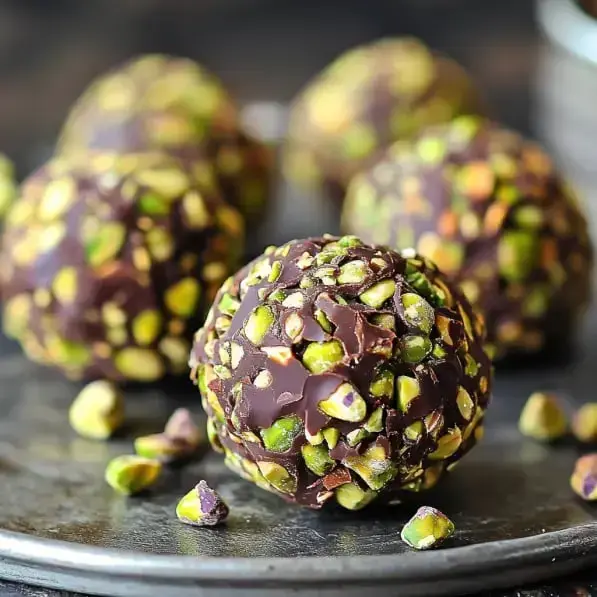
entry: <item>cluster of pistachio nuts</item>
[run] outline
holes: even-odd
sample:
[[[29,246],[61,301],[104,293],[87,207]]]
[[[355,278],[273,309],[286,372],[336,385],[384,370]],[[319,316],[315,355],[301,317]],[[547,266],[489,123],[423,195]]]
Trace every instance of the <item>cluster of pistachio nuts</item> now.
[[[415,247],[418,252],[435,262],[442,271],[458,284],[472,303],[477,305],[485,315],[489,338],[498,356],[541,350],[548,341],[568,336],[589,301],[593,255],[585,218],[572,192],[555,172],[552,161],[541,148],[512,131],[476,117],[460,117],[448,124],[428,128],[413,144],[397,143],[374,165],[353,180],[348,190],[343,216],[343,230],[360,235],[365,241],[384,243],[396,248]]]
[[[74,158],[56,157],[27,179],[7,216],[0,263],[5,333],[20,341],[27,355],[34,360],[61,368],[70,378],[152,381],[168,373],[181,373],[186,367],[190,345],[189,340],[222,282],[234,271],[242,249],[243,221],[236,211],[221,200],[213,179],[211,164],[196,162],[188,167],[164,154],[107,154]]]
[[[187,159],[212,162],[223,196],[247,218],[255,218],[262,214],[266,206],[272,158],[270,150],[247,134],[242,128],[237,107],[220,81],[213,75],[190,59],[170,57],[163,55],[147,55],[132,60],[101,77],[91,85],[75,105],[63,128],[58,145],[58,152],[68,156],[96,150],[103,152],[112,151],[120,154],[155,151],[183,156]]]
[[[288,139],[284,154],[284,170],[287,177],[304,186],[327,186],[333,194],[342,193],[350,178],[382,150],[396,140],[410,137],[427,125],[447,121],[460,114],[482,113],[482,104],[472,82],[460,66],[450,59],[435,54],[420,41],[413,38],[386,39],[352,49],[339,57],[312,81],[296,99],[291,109]]]
[[[208,435],[214,448],[226,454],[226,464],[240,475],[288,500],[317,509],[334,497],[344,508],[357,510],[377,498],[391,500],[402,491],[419,491],[432,487],[445,470],[450,470],[481,436],[483,416],[490,397],[492,365],[484,349],[484,325],[467,302],[428,261],[410,252],[399,254],[384,247],[366,246],[357,237],[327,237],[293,241],[271,248],[222,285],[203,328],[197,332],[190,363],[208,418]]]

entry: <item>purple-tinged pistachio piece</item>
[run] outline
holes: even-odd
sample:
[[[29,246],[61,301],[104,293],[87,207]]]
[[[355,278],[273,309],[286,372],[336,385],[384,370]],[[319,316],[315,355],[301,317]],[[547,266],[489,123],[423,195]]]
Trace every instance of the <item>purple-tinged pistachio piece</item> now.
[[[454,523],[444,514],[440,511],[432,507],[422,506],[416,513],[406,524],[401,531],[401,537],[403,541],[416,550],[425,550],[437,547],[454,533],[455,529]]]
[[[182,522],[194,526],[208,526],[213,527],[225,521],[229,514],[229,508],[218,493],[214,490],[202,479],[196,487],[187,493],[179,502],[176,508],[176,512],[177,518]]]
[[[577,460],[570,482],[572,489],[578,496],[587,501],[597,501],[597,454],[588,454]]]

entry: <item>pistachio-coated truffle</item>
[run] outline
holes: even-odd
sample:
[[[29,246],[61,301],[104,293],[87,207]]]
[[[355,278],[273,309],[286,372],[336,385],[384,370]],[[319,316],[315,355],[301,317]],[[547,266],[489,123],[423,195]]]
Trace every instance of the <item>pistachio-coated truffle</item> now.
[[[361,236],[367,241],[388,244],[397,249],[412,247],[435,263],[460,286],[471,302],[476,303],[485,315],[489,338],[498,356],[541,350],[548,341],[567,336],[587,305],[590,295],[593,256],[585,218],[572,191],[555,171],[551,160],[541,148],[514,132],[475,117],[460,117],[451,123],[431,128],[420,136],[414,144],[396,143],[379,162],[355,178],[348,190],[342,221],[344,230]]]
[[[209,419],[208,434],[215,449],[225,453],[226,464],[239,475],[292,502],[315,509],[335,501],[349,510],[359,510],[375,500],[388,501],[405,492],[416,492],[430,488],[466,454],[483,432],[482,422],[491,391],[491,363],[484,349],[484,325],[468,303],[429,262],[411,252],[401,254],[385,248],[365,245],[356,237],[328,237],[291,241],[278,248],[272,247],[222,285],[204,326],[196,335],[190,362]]]
[[[186,370],[191,338],[219,286],[234,270],[243,247],[243,226],[241,217],[219,197],[210,165],[196,163],[194,169],[187,169],[179,162],[162,154],[118,156],[113,154],[79,161],[56,157],[28,178],[7,216],[0,265],[4,311],[3,321],[5,333],[20,341],[27,355],[33,360],[60,368],[70,377],[149,381]]]
[[[291,109],[287,145],[284,153],[283,168],[288,179],[307,187],[326,187],[334,194],[345,188],[350,178],[366,165],[370,160],[394,141],[410,137],[427,125],[447,121],[460,114],[481,113],[482,104],[470,78],[457,63],[433,52],[420,41],[413,38],[396,38],[382,40],[350,50],[339,57],[313,80],[298,96]]]
[[[258,217],[266,207],[272,158],[270,150],[243,130],[238,109],[221,82],[205,69],[191,60],[160,55],[147,55],[132,60],[99,78],[88,88],[74,106],[63,128],[57,149],[58,153],[76,155],[90,150],[111,151],[119,153],[162,151],[213,162],[224,198],[250,218]]]

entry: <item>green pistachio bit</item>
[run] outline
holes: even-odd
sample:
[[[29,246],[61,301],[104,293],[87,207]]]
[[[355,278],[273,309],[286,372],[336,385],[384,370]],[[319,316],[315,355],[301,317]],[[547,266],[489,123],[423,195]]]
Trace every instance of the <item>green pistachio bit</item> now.
[[[73,429],[81,436],[92,439],[107,439],[121,426],[124,420],[124,399],[117,387],[109,381],[99,380],[90,383],[80,392],[72,404],[69,411],[69,421]]]
[[[264,461],[260,461],[256,463],[264,478],[276,489],[281,493],[290,494],[294,493],[297,488],[297,479],[289,473],[283,466],[273,462]]]
[[[273,324],[275,319],[273,311],[268,306],[259,306],[254,309],[246,321],[244,329],[246,337],[255,345],[259,346]]]
[[[329,427],[331,428],[323,429],[322,433],[327,444],[330,449],[334,449],[339,441],[340,436],[340,432],[337,428]]]
[[[366,278],[368,269],[366,263],[360,260],[354,260],[346,263],[340,267],[340,271],[337,279],[339,284],[358,284],[363,282]]]
[[[164,433],[158,433],[145,436],[139,437],[134,440],[134,448],[137,455],[150,459],[158,460],[163,463],[168,463],[187,458],[196,450],[195,446],[179,438],[173,438],[168,436]]]
[[[346,235],[339,238],[336,242],[338,246],[345,248],[357,247],[362,246],[362,242],[357,236],[351,235]]]
[[[574,470],[570,480],[571,487],[578,496],[587,501],[597,501],[597,454],[587,454],[576,461]]]
[[[284,291],[280,290],[276,290],[270,294],[268,298],[269,301],[274,302],[283,302],[286,297],[286,295]]]
[[[162,323],[162,318],[159,312],[154,310],[144,310],[132,320],[132,333],[134,338],[139,345],[144,346],[151,344],[156,338],[160,330]]]
[[[463,440],[461,431],[458,427],[450,430],[444,435],[439,438],[437,442],[437,449],[428,455],[429,459],[434,460],[443,460],[453,455],[459,448]]]
[[[164,297],[164,301],[169,311],[181,317],[186,318],[190,317],[194,312],[201,292],[201,288],[198,281],[192,278],[188,277],[182,279],[178,282],[166,290]]]
[[[367,430],[363,428],[353,430],[346,435],[346,440],[347,444],[351,447],[355,447],[363,440],[367,438],[370,434]]]
[[[396,326],[395,319],[394,315],[381,313],[382,314],[376,314],[371,317],[371,322],[372,324],[382,328],[394,331],[396,330]]]
[[[350,383],[342,383],[328,398],[319,402],[318,407],[321,412],[333,418],[349,422],[362,422],[367,413],[367,405],[364,399]]]
[[[221,316],[216,318],[214,325],[214,327],[218,336],[219,337],[223,336],[230,328],[231,324],[231,318],[227,316]]]
[[[211,446],[216,452],[220,453],[224,453],[224,449],[221,443],[217,430],[216,424],[212,418],[207,418],[207,437],[209,442]]]
[[[385,450],[382,446],[372,445],[361,455],[349,456],[343,462],[344,465],[358,474],[372,490],[378,491],[382,489],[395,478],[398,472],[397,466],[391,459],[387,457]]]
[[[425,359],[432,350],[433,347],[430,339],[424,336],[410,335],[406,335],[401,339],[400,346],[402,360],[407,363],[418,363]]]
[[[567,417],[556,396],[551,394],[536,392],[531,395],[524,407],[519,420],[519,429],[522,434],[539,441],[552,441],[561,438],[567,433],[568,427]]]
[[[236,369],[239,365],[241,361],[244,356],[244,350],[242,346],[238,343],[232,342],[230,347],[231,361],[231,365],[233,369]]]
[[[440,343],[436,342],[433,345],[432,354],[434,358],[438,359],[442,359],[446,357],[447,353],[445,349]]]
[[[332,324],[324,312],[320,309],[316,309],[314,313],[315,320],[318,322],[322,329],[328,333],[330,333],[334,330]]]
[[[265,447],[268,451],[280,453],[288,451],[290,449],[295,438],[302,430],[302,420],[296,416],[278,418],[269,428],[260,430],[260,434]]]
[[[322,265],[331,263],[336,257],[347,254],[347,249],[331,244],[326,246],[324,250],[316,256],[315,260],[317,265]]]
[[[464,387],[460,386],[458,390],[456,401],[459,410],[461,415],[466,421],[470,420],[473,414],[475,408],[475,404],[467,390]]]
[[[409,520],[403,528],[401,534],[401,539],[411,547],[418,550],[424,550],[436,547],[453,534],[455,529],[454,523],[440,511],[430,507],[424,506],[418,510],[411,520]]]
[[[322,431],[318,431],[315,435],[311,435],[308,431],[309,430],[305,429],[305,436],[310,445],[315,446],[317,446],[321,444],[325,441],[324,435],[323,435]]]
[[[467,353],[465,356],[465,368],[464,370],[466,375],[470,377],[476,377],[479,371],[479,365],[470,354]]]
[[[233,297],[229,294],[224,294],[221,299],[218,305],[220,312],[231,317],[233,317],[238,310],[240,306],[240,301]]]
[[[398,376],[396,386],[398,409],[403,413],[407,412],[410,407],[412,401],[418,397],[420,393],[420,386],[417,379],[407,376]]]
[[[359,297],[362,303],[374,308],[381,308],[385,301],[393,296],[396,288],[396,283],[392,280],[384,280],[375,284],[361,294]]]
[[[539,229],[543,225],[544,219],[543,210],[536,206],[528,205],[518,206],[513,215],[515,223],[522,228],[534,230]]]
[[[416,290],[425,296],[425,298],[437,307],[444,306],[446,298],[444,292],[440,289],[432,284],[428,278],[420,271],[416,270],[411,273],[407,271],[406,280],[414,290]]]
[[[231,375],[231,371],[226,367],[222,365],[213,365],[213,370],[215,374],[218,378],[223,380],[230,379]]]
[[[118,352],[114,360],[115,367],[125,378],[140,381],[153,381],[158,379],[164,375],[164,364],[158,355],[152,350],[133,347],[128,347]]]
[[[162,196],[151,192],[143,195],[139,201],[139,208],[142,213],[149,215],[169,215],[171,202],[167,200]]]
[[[286,297],[282,302],[282,306],[289,308],[299,308],[303,307],[304,303],[304,297],[303,293],[299,292],[294,292]]]
[[[500,275],[507,280],[511,282],[523,282],[534,268],[538,258],[540,245],[537,236],[530,232],[518,230],[511,230],[505,232],[500,239],[498,247],[498,266]]]
[[[382,370],[374,377],[369,389],[371,395],[378,398],[383,397],[391,397],[394,390],[394,376],[390,370]]]
[[[260,371],[254,379],[253,384],[260,389],[264,389],[270,386],[273,382],[273,378],[270,372],[264,369]]]
[[[364,425],[365,430],[372,433],[378,433],[382,431],[383,427],[383,407],[377,407],[373,412],[369,418]]]
[[[298,286],[302,289],[306,289],[314,287],[316,283],[314,279],[308,276],[304,276],[300,281]]]
[[[550,291],[549,287],[543,286],[537,286],[529,290],[524,300],[522,307],[522,313],[528,317],[535,317],[535,318],[543,316],[548,311],[550,300]]]
[[[105,222],[99,228],[97,232],[87,243],[85,247],[86,258],[89,264],[93,267],[97,267],[116,257],[124,243],[126,235],[126,230],[123,224],[116,222]]]
[[[422,421],[415,421],[404,429],[404,435],[408,440],[412,441],[416,441],[421,437],[423,430],[424,426]]]
[[[181,522],[195,526],[215,526],[225,521],[229,513],[229,508],[217,492],[210,488],[205,481],[201,480],[199,484],[185,495],[178,503],[176,509],[176,513],[177,517]]]
[[[305,367],[313,373],[317,374],[325,372],[332,368],[344,358],[345,354],[342,344],[337,339],[324,342],[313,342],[308,345],[304,352],[302,361]]]
[[[584,443],[597,443],[597,403],[585,403],[575,414],[572,424],[572,429],[575,437],[580,441]]]
[[[354,511],[361,510],[373,501],[377,496],[377,492],[370,490],[364,490],[354,483],[347,483],[338,487],[335,491],[335,497],[339,505],[349,510]]]
[[[268,282],[273,283],[277,281],[280,276],[282,272],[282,264],[280,261],[276,261],[272,263],[272,267],[270,273],[268,277]]]
[[[113,489],[122,494],[127,495],[132,495],[140,492],[154,484],[161,472],[162,466],[159,461],[135,455],[124,455],[117,457],[110,461],[106,469],[105,476],[105,480]]]
[[[287,336],[294,342],[300,340],[302,332],[304,328],[304,322],[302,318],[299,314],[295,312],[291,312],[286,318],[284,325],[284,330]]]
[[[329,455],[328,450],[322,445],[315,446],[311,445],[306,445],[301,448],[303,458],[308,469],[318,476],[324,476],[334,468],[335,462]]]
[[[401,300],[403,307],[404,319],[409,325],[417,328],[426,334],[430,333],[435,322],[435,312],[433,308],[425,299],[414,293],[406,293],[401,296]]]

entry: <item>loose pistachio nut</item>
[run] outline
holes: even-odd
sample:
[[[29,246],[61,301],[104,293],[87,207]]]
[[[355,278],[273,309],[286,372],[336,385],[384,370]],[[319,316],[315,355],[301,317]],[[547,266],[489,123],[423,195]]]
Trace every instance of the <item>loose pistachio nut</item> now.
[[[398,142],[388,146],[350,181],[343,205],[342,228],[347,232],[359,234],[365,241],[386,244],[401,251],[416,247],[417,252],[435,263],[461,290],[485,318],[488,326],[488,339],[498,359],[538,351],[571,338],[591,298],[593,253],[585,214],[573,191],[557,171],[551,158],[535,142],[525,139],[515,132],[482,118],[466,115],[426,129],[411,143]],[[406,270],[409,284],[417,293],[402,293],[402,319],[412,334],[428,335],[437,315],[425,305],[436,307],[454,297],[419,272]],[[441,334],[444,343],[458,330],[452,326]],[[443,359],[440,347],[433,354]],[[360,95],[363,86],[356,85]]]
[[[80,435],[87,438],[104,440],[112,436],[121,426],[124,420],[124,399],[120,391],[113,383],[103,380],[97,380],[84,387],[72,404],[69,410],[69,421],[72,428]]]
[[[521,413],[519,421],[519,428],[521,433],[536,440],[549,442],[559,439],[568,433],[568,420],[563,408],[560,403],[559,399],[556,395],[540,392],[535,392],[530,396]]]
[[[157,480],[161,472],[162,466],[158,460],[151,459],[136,455],[125,455],[114,458],[108,465],[105,472],[105,480],[113,489],[119,493],[126,495],[131,495],[136,494],[152,486]]]
[[[213,175],[213,163],[199,154],[185,161],[166,153],[116,153],[93,151],[55,156],[25,181],[6,218],[0,282],[3,287],[6,331],[22,344],[26,353],[38,361],[59,368],[71,378],[150,382],[169,374],[178,375],[184,371],[189,356],[190,340],[220,284],[225,281],[237,263],[244,242],[241,217],[223,201]],[[226,315],[221,313],[220,328],[231,325]],[[188,217],[189,196],[195,215]]]
[[[572,421],[572,430],[575,437],[580,441],[584,443],[597,443],[597,403],[587,403],[577,410]]]
[[[587,501],[593,501],[597,500],[597,454],[588,454],[577,460],[570,482],[572,489],[578,496]]]
[[[225,521],[229,514],[229,508],[218,493],[214,490],[203,480],[202,480],[179,501],[176,510],[177,518],[182,522],[194,526],[215,526]]]
[[[425,550],[437,547],[454,533],[455,528],[454,524],[447,516],[437,509],[427,506],[422,506],[416,513],[406,524],[401,531],[401,537],[403,541],[416,550]]]
[[[326,235],[271,248],[225,282],[216,296],[206,324],[197,332],[190,362],[192,378],[198,386],[208,418],[208,435],[213,448],[225,454],[225,464],[239,476],[294,503],[317,509],[334,502],[356,511],[370,504],[400,499],[403,493],[428,490],[461,459],[482,435],[483,418],[491,390],[491,364],[484,347],[484,327],[472,308],[433,265],[413,252],[403,255],[382,247],[365,245],[352,236],[338,238]]]

